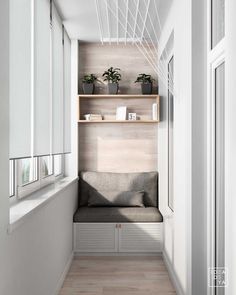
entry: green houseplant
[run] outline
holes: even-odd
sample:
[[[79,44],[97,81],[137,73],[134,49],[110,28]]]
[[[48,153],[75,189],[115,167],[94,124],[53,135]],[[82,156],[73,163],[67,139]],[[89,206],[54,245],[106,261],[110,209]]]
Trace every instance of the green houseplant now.
[[[109,69],[104,72],[102,76],[104,77],[104,81],[107,81],[108,83],[108,88],[109,94],[116,94],[118,93],[119,83],[118,83],[121,79],[121,74],[119,73],[120,69],[119,68],[115,68],[111,67]]]
[[[139,74],[135,82],[136,83],[141,83],[141,86],[142,94],[151,94],[152,92],[152,84],[154,80],[151,75],[143,73],[141,74]]]
[[[82,80],[83,86],[84,95],[85,94],[93,94],[95,89],[95,82],[98,81],[99,81],[95,75],[93,74],[87,74],[85,75],[84,76]]]

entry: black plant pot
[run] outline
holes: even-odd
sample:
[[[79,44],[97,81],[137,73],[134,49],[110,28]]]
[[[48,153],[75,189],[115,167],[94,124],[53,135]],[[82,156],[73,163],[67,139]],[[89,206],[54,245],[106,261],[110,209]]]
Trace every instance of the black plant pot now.
[[[93,83],[83,83],[83,88],[84,94],[94,94],[94,91],[95,87]]]
[[[108,90],[109,94],[117,94],[118,92],[119,87],[118,83],[108,83]]]
[[[152,83],[143,83],[141,84],[142,94],[152,94]]]

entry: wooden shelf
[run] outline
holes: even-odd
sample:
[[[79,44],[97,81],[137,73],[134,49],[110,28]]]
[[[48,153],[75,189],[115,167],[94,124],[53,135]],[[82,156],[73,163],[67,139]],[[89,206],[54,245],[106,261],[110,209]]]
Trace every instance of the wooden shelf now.
[[[86,120],[78,120],[78,123],[86,123],[84,124],[90,123],[88,124],[95,123],[157,123],[160,121],[156,120],[96,120],[98,121],[94,120],[90,120],[92,121]]]
[[[114,95],[104,94],[97,94],[89,95],[81,94],[83,95],[78,95],[78,98],[109,98],[113,99],[118,98],[139,98],[143,99],[148,98],[155,98],[159,96],[160,95],[154,94],[149,95],[135,94],[118,94]]]
[[[86,124],[97,123],[124,123],[128,124],[137,123],[158,123],[160,118],[159,114],[160,110],[160,99],[159,95],[147,95],[133,94],[127,95],[119,94],[115,95],[103,94],[98,95],[78,95],[78,123]],[[125,120],[116,120],[116,109],[120,106],[127,106],[128,112],[137,114],[137,120],[133,121]],[[94,121],[84,120],[84,114],[102,114],[103,120]],[[158,120],[152,120],[152,106],[153,102],[157,104],[157,116]]]

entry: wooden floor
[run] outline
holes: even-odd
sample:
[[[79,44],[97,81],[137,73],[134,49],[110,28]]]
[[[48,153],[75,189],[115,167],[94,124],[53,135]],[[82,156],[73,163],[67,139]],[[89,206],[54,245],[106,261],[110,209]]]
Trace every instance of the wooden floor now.
[[[69,272],[66,278],[63,286],[60,295],[134,295],[172,295],[176,294],[170,280],[165,266],[162,257],[153,257],[149,256],[133,257],[75,257]]]

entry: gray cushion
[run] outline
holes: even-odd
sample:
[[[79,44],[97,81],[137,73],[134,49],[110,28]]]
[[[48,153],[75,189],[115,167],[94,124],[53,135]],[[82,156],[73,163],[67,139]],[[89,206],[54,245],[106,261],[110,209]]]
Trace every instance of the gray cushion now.
[[[120,173],[98,172],[81,172],[80,175],[79,185],[80,197],[80,206],[88,206],[89,191],[93,190],[102,191],[143,191],[145,192],[143,201],[145,206],[149,207],[157,207],[157,184],[158,172],[128,173]]]
[[[162,222],[163,218],[161,214],[157,208],[153,207],[140,208],[132,207],[134,208],[116,207],[80,207],[74,216],[74,222],[88,223],[91,222],[130,222]]]
[[[136,192],[132,191],[121,192],[117,191],[99,191],[91,190],[89,193],[88,206],[91,207],[144,207],[143,200],[144,193],[145,192],[141,191]]]

